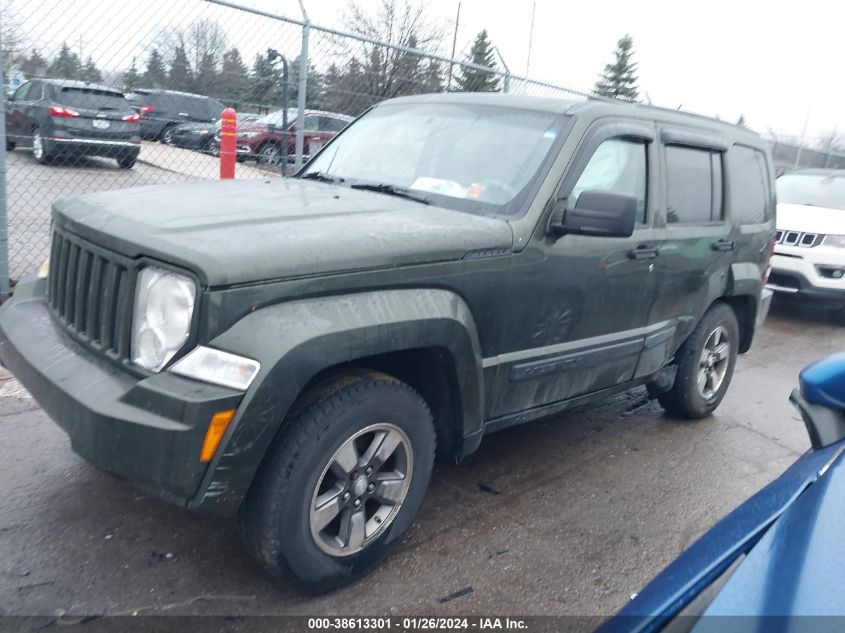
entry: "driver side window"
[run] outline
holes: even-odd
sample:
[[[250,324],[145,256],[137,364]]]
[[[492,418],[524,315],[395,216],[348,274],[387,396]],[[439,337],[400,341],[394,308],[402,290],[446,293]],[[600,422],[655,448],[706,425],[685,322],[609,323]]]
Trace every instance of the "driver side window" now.
[[[27,82],[18,88],[14,94],[12,100],[15,101],[25,101],[32,82]]]
[[[637,198],[637,224],[643,224],[646,220],[647,154],[647,147],[645,141],[619,138],[612,138],[601,143],[593,154],[569,196],[569,206],[575,206],[582,191],[593,190],[606,191],[631,195]]]

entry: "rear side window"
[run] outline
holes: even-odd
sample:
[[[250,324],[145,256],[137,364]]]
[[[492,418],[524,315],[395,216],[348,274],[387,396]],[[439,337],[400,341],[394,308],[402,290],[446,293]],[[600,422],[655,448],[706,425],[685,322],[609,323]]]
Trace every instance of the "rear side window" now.
[[[593,190],[606,191],[631,195],[637,198],[638,217],[637,222],[641,224],[646,221],[647,153],[646,143],[642,141],[617,138],[612,138],[602,142],[593,154],[569,196],[571,205],[575,206],[582,191]]]
[[[675,146],[666,146],[667,197],[667,223],[706,223],[719,221],[723,218],[722,203],[723,188],[722,157],[720,152],[703,149]]]
[[[94,89],[63,87],[58,92],[57,100],[63,105],[89,109],[121,111],[130,109],[130,106],[121,93]]]
[[[731,188],[731,206],[733,218],[743,224],[752,224],[765,222],[768,218],[768,201],[770,197],[766,159],[762,152],[744,146],[734,146],[729,153],[728,159]]]
[[[42,85],[38,82],[32,82],[27,97],[28,101],[33,101],[40,100],[43,95]]]
[[[320,117],[320,129],[331,132],[339,132],[346,126],[346,122],[332,117]]]

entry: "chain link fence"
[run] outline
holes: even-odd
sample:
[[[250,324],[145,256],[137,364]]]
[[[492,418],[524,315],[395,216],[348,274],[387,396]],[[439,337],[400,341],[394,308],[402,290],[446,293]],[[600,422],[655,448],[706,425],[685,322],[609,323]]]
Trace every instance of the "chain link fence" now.
[[[142,3],[30,2],[8,0],[1,16],[4,81],[7,89],[5,108],[6,178],[7,276],[0,266],[2,282],[35,270],[48,255],[51,205],[57,199],[96,191],[219,177],[219,120],[223,107],[234,107],[238,113],[236,178],[263,178],[291,174],[356,116],[383,99],[422,93],[476,89],[579,100],[589,98],[586,93],[509,74],[505,68],[487,68],[418,49],[412,32],[392,43],[308,23],[307,17],[291,18],[220,0],[147,1]]]
[[[5,133],[7,152],[0,156],[0,178],[5,186],[5,206],[0,188],[0,249],[0,294],[8,289],[8,282],[36,269],[48,254],[51,204],[58,199],[94,191],[219,178],[219,120],[223,107],[234,107],[238,113],[236,178],[266,178],[291,174],[348,123],[377,102],[397,96],[446,91],[493,91],[579,101],[590,98],[588,93],[510,73],[500,55],[495,69],[442,55],[435,37],[419,42],[413,15],[392,16],[407,29],[394,38],[378,38],[379,30],[358,28],[354,34],[310,23],[305,15],[290,18],[224,0],[147,0],[141,3],[33,2],[6,0],[0,14],[0,46],[6,95],[0,130]],[[781,171],[799,166],[845,167],[845,157],[774,143],[776,162]]]

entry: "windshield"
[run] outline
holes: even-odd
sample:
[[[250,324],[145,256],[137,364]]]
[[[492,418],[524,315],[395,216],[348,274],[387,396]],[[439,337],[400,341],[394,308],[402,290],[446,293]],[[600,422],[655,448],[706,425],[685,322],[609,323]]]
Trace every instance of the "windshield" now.
[[[64,105],[82,108],[102,110],[129,110],[130,106],[121,93],[95,89],[75,88],[64,87],[59,90],[58,100]]]
[[[777,188],[777,199],[779,203],[806,205],[845,210],[845,172],[824,174],[789,174],[779,177],[776,182]]]
[[[262,124],[270,126],[282,126],[284,122],[284,110],[277,110],[258,118],[256,122]],[[287,120],[290,125],[295,119],[297,114],[297,110],[290,108],[292,109],[288,109]]]
[[[524,195],[559,136],[565,118],[555,114],[498,107],[460,104],[397,104],[377,107],[351,125],[309,165],[303,174],[315,173],[352,183],[377,183],[424,193],[433,203],[450,208],[488,214],[511,214],[519,212]]]

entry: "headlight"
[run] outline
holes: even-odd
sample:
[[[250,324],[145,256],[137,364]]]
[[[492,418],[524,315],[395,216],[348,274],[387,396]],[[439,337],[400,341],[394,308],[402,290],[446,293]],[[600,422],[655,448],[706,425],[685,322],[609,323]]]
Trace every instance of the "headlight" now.
[[[45,279],[49,276],[50,260],[49,256],[41,265],[38,269],[37,274],[37,279]]]
[[[195,134],[206,134],[210,131],[206,129],[197,129],[192,131]]]
[[[237,134],[238,139],[239,138],[251,138],[255,137],[258,133],[259,132],[252,131],[248,132],[241,132]]]
[[[177,362],[169,370],[170,372],[207,382],[246,391],[260,369],[260,365],[257,361],[207,347],[199,346]]]
[[[138,274],[132,326],[131,349],[132,362],[151,371],[159,371],[184,344],[189,335],[196,291],[194,281],[184,276],[153,267],[146,267]]]
[[[840,248],[845,248],[845,235],[828,235],[824,238],[823,245],[835,247]]]

